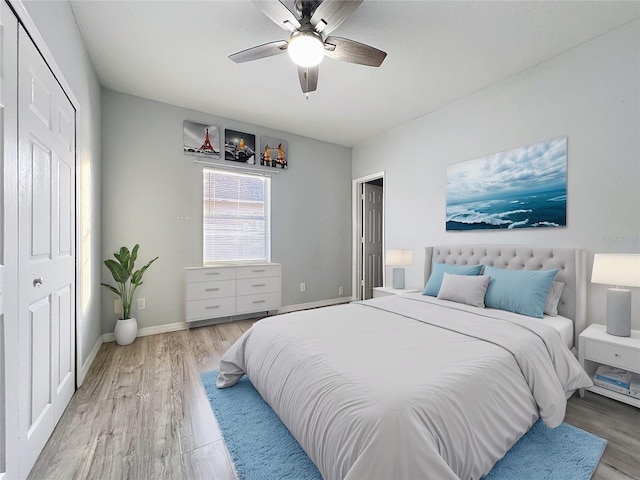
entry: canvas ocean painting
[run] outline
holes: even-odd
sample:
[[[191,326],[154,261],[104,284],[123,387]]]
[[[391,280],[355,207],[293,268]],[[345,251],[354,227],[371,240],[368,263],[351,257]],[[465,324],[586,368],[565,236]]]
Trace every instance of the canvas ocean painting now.
[[[531,145],[451,165],[447,169],[446,230],[504,229],[523,228],[553,228],[566,227],[567,178],[567,136],[547,140]]]

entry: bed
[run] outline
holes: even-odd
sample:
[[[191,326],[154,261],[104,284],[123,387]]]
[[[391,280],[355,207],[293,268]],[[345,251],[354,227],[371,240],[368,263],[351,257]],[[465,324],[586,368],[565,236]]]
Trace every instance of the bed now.
[[[222,357],[217,384],[220,389],[234,385],[245,373],[319,469],[324,479],[375,479],[400,478],[481,479],[539,417],[552,428],[563,421],[567,399],[576,389],[592,385],[570,349],[585,326],[585,251],[573,249],[513,246],[434,246],[425,249],[425,279],[436,279],[436,270],[478,265],[498,278],[506,271],[545,272],[557,270],[553,280],[564,284],[557,308],[558,316],[568,320],[573,328],[557,327],[546,315],[541,319],[497,308],[485,308],[421,294],[392,296],[275,316],[257,322]],[[479,284],[480,280],[445,274],[438,295],[461,281]]]

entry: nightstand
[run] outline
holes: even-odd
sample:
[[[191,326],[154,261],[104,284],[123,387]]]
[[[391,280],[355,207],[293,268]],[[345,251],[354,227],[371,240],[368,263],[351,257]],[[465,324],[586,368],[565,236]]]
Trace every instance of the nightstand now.
[[[606,325],[592,324],[579,335],[579,360],[588,375],[592,378],[599,365],[606,365],[620,368],[629,371],[640,373],[640,330],[631,330],[631,337],[622,337],[606,334]],[[595,385],[587,390],[640,408],[640,399],[616,392]],[[584,389],[580,389],[580,396],[584,397]]]
[[[420,292],[423,290],[416,288],[395,289],[391,287],[373,287],[373,298],[377,298],[386,296],[402,294],[409,293],[415,293]]]

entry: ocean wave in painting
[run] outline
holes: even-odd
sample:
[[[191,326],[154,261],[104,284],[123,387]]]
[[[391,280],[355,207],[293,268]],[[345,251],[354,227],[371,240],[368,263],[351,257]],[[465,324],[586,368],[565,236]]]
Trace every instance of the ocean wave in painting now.
[[[446,220],[447,230],[500,229],[557,227],[566,226],[566,195],[557,190],[546,192],[538,192],[534,195],[525,195],[521,194],[497,199],[461,202],[447,205]]]

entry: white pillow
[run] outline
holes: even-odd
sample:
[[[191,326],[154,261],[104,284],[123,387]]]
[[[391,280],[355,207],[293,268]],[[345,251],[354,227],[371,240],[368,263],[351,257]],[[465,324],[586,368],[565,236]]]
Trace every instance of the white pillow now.
[[[443,277],[441,286],[437,298],[456,302],[483,308],[485,307],[484,300],[485,294],[490,281],[492,277],[486,276],[471,276],[451,274],[445,272]]]
[[[553,281],[547,297],[544,309],[544,314],[551,316],[558,316],[558,305],[565,283]]]

